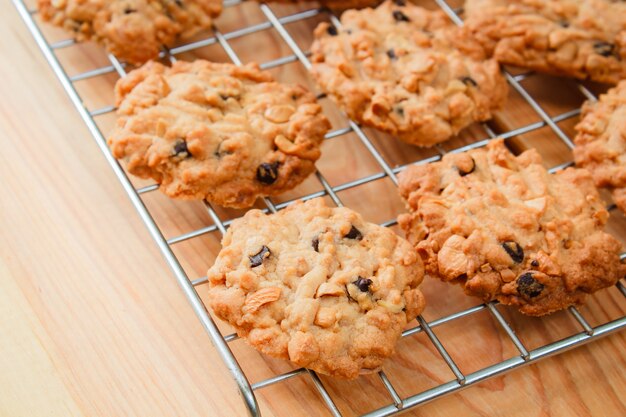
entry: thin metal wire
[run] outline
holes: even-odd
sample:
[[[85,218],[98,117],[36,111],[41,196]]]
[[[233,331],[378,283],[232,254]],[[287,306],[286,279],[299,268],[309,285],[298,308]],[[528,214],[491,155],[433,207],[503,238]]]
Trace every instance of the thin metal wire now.
[[[455,376],[459,384],[463,385],[465,382],[465,377],[438,338],[432,330],[427,322],[420,315],[417,319],[419,323],[421,328],[425,331],[427,335],[442,357]]]
[[[526,360],[529,358],[529,353],[523,344],[517,336],[514,331],[506,321],[499,311],[497,309],[494,302],[490,302],[486,304],[486,305],[490,312],[496,319],[512,341],[520,353],[523,359]]]
[[[334,417],[342,417],[341,413],[332,399],[332,398],[324,386],[318,375],[314,371],[307,369],[307,373],[308,372],[313,382],[315,387],[321,396],[328,409],[329,409]]]
[[[571,305],[568,309],[569,311],[583,328],[586,334],[592,336],[594,332],[594,330],[589,324],[576,307],[572,306]]]
[[[529,352],[495,306],[495,301],[473,307],[427,322],[421,317],[417,318],[419,325],[405,330],[401,336],[408,337],[424,332],[455,375],[454,380],[402,399],[383,371],[378,374],[392,400],[391,404],[366,414],[368,416],[382,416],[393,415],[537,360],[588,342],[626,327],[626,316],[592,328],[581,313],[573,306],[568,311],[582,327],[582,332],[538,348]],[[123,77],[126,64],[109,55],[111,65],[87,71],[69,77],[54,55],[54,50],[75,46],[74,40],[65,40],[48,45],[22,0],[12,0],[43,53],[117,176],[168,263],[194,310],[238,385],[250,416],[261,416],[253,391],[307,373],[331,413],[336,417],[342,415],[317,374],[309,370],[297,369],[251,384],[226,344],[240,339],[235,333],[222,336],[193,287],[207,283],[207,276],[190,281],[171,249],[171,245],[216,231],[223,235],[234,219],[223,221],[208,202],[204,205],[214,224],[165,240],[156,223],[141,200],[140,195],[159,189],[155,183],[135,190],[124,171],[111,155],[93,118],[115,111],[114,105],[88,111],[82,104],[81,99],[72,84],[79,81],[86,82],[92,78],[116,72]],[[461,372],[433,331],[435,327],[469,316],[485,309],[496,319],[521,354],[466,375]],[[267,5],[261,4],[260,9],[268,21],[225,33],[214,27],[214,36],[164,51],[160,54],[174,62],[176,54],[195,50],[213,44],[219,44],[235,64],[243,64],[227,41],[274,28],[294,54],[261,63],[261,68],[272,68],[299,61],[305,68],[310,69],[309,52],[301,50],[284,25],[314,17],[321,13],[320,9],[309,10],[278,18]],[[397,185],[396,175],[411,164],[423,164],[439,160],[446,150],[441,146],[437,155],[392,168],[357,124],[349,119],[347,127],[329,132],[325,139],[337,138],[353,131],[383,171],[332,187],[319,170],[316,174],[323,190],[299,197],[304,200],[327,195],[339,206],[343,204],[336,193],[388,177]],[[506,132],[500,132],[499,137],[509,138],[547,126],[569,147],[573,146],[571,140],[556,124],[562,121],[577,116],[581,110],[575,109],[553,117],[549,116],[541,106],[520,84],[535,73],[528,72],[515,76],[505,73],[508,81],[540,117],[540,121]],[[446,152],[460,152],[484,146],[498,135],[486,124],[481,124],[489,137]],[[453,9],[443,0],[435,0],[456,24],[462,24],[458,9]],[[295,199],[276,204],[266,197],[264,212],[275,212],[292,203]],[[585,86],[577,82],[577,89],[589,100],[597,99]],[[239,5],[241,0],[225,0],[225,8]],[[619,281],[616,288],[626,297],[626,287]],[[554,171],[569,166],[571,161],[550,169]],[[330,14],[331,23],[339,26],[339,19]],[[381,224],[389,227],[397,223],[394,219]]]
[[[378,371],[378,375],[386,389],[392,398],[396,408],[401,409],[402,407],[402,400],[390,381],[384,371]]]
[[[252,389],[257,390],[286,380],[303,374],[307,372],[305,368],[300,368],[295,370],[266,379],[257,383],[252,384]]]

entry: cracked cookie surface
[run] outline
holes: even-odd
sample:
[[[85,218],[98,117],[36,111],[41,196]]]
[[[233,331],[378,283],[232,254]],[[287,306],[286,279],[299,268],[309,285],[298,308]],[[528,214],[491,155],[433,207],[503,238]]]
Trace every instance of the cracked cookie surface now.
[[[350,209],[328,207],[321,198],[302,203],[298,201],[276,214],[266,215],[258,210],[251,210],[242,218],[234,221],[223,238],[221,251],[207,275],[209,282],[209,304],[216,315],[231,324],[240,336],[259,351],[272,356],[287,359],[298,365],[326,374],[346,378],[356,378],[359,374],[377,371],[385,359],[393,353],[395,344],[406,324],[420,314],[424,307],[424,297],[418,288],[423,278],[423,264],[410,244],[390,230],[364,221],[360,215]]]
[[[493,55],[500,63],[509,64],[542,72],[614,84],[626,76],[626,2],[603,0],[550,0],[546,1],[530,0],[468,0],[465,5],[466,17],[465,25],[474,35]]]
[[[457,154],[446,154],[440,162],[410,167],[400,175],[400,191],[410,212],[399,217],[399,223],[423,259],[427,274],[449,282],[460,283],[467,294],[517,307],[522,313],[535,316],[547,314],[583,302],[588,294],[615,284],[626,272],[626,266],[620,263],[621,244],[603,230],[609,216],[587,170],[569,168],[550,175],[541,163],[541,158],[535,150],[529,150],[516,157],[505,146],[501,139],[489,143],[486,148]]]
[[[312,47],[312,74],[323,91],[329,94],[350,117],[363,124],[390,133],[411,144],[422,146],[431,146],[446,140],[474,122],[490,119],[493,111],[503,105],[508,89],[497,62],[486,58],[485,52],[480,44],[469,37],[469,33],[450,22],[442,11],[430,11],[401,0],[389,0],[374,9],[350,10],[341,15],[341,29],[323,22],[315,29],[315,41]]]
[[[253,205],[257,197],[275,195],[295,187],[315,170],[315,161],[320,157],[320,146],[330,126],[311,92],[302,86],[277,83],[269,73],[261,71],[256,64],[240,66],[197,60],[192,63],[179,61],[168,67],[152,61],[118,81],[116,88],[118,111],[117,125],[108,140],[113,156],[126,161],[128,172],[143,178],[152,178],[160,184],[160,190],[170,197],[188,199],[205,199],[223,206],[241,208]]]
[[[178,38],[188,38],[200,31],[210,28],[213,20],[222,10],[222,0],[38,0],[38,8],[44,21],[48,21],[73,33],[78,41],[93,40],[101,43],[118,58],[134,64],[140,64],[157,57],[163,46],[171,47]]]
[[[622,211],[626,212],[626,81],[621,81],[618,85],[599,97],[598,102],[587,102],[583,105],[580,123],[576,126],[577,134],[575,141],[574,157],[577,165],[590,170],[597,187],[606,187],[611,190],[614,201]]]

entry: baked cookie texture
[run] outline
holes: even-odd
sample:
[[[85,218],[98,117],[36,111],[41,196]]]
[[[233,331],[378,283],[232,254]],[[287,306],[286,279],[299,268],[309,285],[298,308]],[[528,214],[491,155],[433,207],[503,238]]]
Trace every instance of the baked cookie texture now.
[[[483,47],[469,36],[469,32],[452,24],[442,11],[430,11],[401,0],[389,0],[374,9],[348,10],[341,15],[341,29],[323,22],[315,30],[315,40],[312,47],[312,74],[322,90],[330,95],[351,118],[363,124],[389,133],[411,144],[422,146],[431,146],[446,140],[474,122],[490,119],[492,112],[504,103],[508,89],[497,62],[487,59]]]
[[[364,221],[359,214],[349,209],[328,207],[321,198],[304,202],[297,202],[276,214],[266,215],[258,210],[250,210],[244,217],[234,221],[223,238],[221,252],[208,272],[209,288],[209,304],[216,315],[234,326],[238,334],[259,351],[275,357],[287,359],[296,364],[329,375],[352,379],[361,374],[379,370],[384,360],[394,352],[394,346],[406,324],[422,312],[425,302],[419,286],[423,278],[423,265],[412,246],[389,229]]]
[[[269,73],[261,71],[256,64],[240,66],[197,60],[192,63],[179,61],[168,67],[156,62],[150,62],[119,80],[116,86],[118,122],[108,140],[113,156],[126,161],[128,172],[143,178],[152,178],[160,184],[160,189],[169,197],[187,199],[205,199],[223,206],[240,208],[252,206],[257,197],[275,195],[295,187],[315,170],[314,163],[320,156],[320,146],[330,125],[312,93],[300,85],[288,85],[275,82]]]
[[[626,3],[622,1],[598,0],[467,0],[465,5],[466,17],[465,25],[499,62],[547,73],[614,84],[626,76]]]
[[[543,167],[540,155],[533,148],[516,157],[510,153],[501,139],[489,143],[486,148],[457,154],[447,154],[438,162],[409,168],[400,175],[400,192],[410,212],[399,217],[399,223],[423,260],[427,274],[448,282],[460,283],[467,294],[517,307],[524,314],[538,317],[584,301],[587,294],[615,284],[626,272],[626,266],[620,263],[621,244],[603,230],[609,216],[599,196],[589,172],[583,169],[568,168],[552,175]]]
[[[626,212],[626,81],[621,81],[616,87],[611,89],[605,94],[600,96],[598,102],[587,102],[582,106],[581,120],[576,127],[577,133],[575,140],[574,156],[577,165],[590,171],[597,187],[608,187],[612,191],[613,200],[622,211]]]
[[[38,0],[38,8],[43,19],[72,32],[78,41],[94,40],[103,44],[107,50],[118,58],[133,64],[140,64],[157,57],[162,47],[171,47],[178,38],[187,39],[200,31],[210,28],[214,18],[222,12],[222,0],[47,0]]]

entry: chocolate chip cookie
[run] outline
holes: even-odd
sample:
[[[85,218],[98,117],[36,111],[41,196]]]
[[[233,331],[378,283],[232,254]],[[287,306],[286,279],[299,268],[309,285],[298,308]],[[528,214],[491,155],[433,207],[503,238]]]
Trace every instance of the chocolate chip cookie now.
[[[135,64],[140,64],[157,57],[163,46],[171,47],[178,38],[188,38],[200,31],[211,27],[212,20],[220,14],[222,7],[222,0],[111,0],[107,1],[97,0],[38,0],[39,11],[43,19],[72,32],[78,41],[93,40],[104,44],[108,51],[120,59]]]
[[[622,211],[626,212],[626,81],[622,81],[614,88],[609,90],[607,94],[601,95],[598,102],[587,102],[582,106],[581,122],[575,127],[578,133],[575,139],[574,157],[577,165],[587,169],[591,172],[596,186],[609,188],[612,192],[613,200]]]
[[[320,155],[320,146],[330,126],[313,94],[302,86],[277,83],[269,73],[261,71],[256,64],[240,66],[197,60],[192,63],[179,61],[170,68],[155,62],[150,62],[119,80],[116,87],[119,122],[107,141],[114,156],[126,161],[128,172],[143,178],[152,178],[160,184],[160,190],[170,197],[188,199],[205,199],[223,206],[240,208],[251,206],[258,197],[278,194],[295,187],[315,170],[314,164]]]
[[[303,203],[298,202],[275,214],[267,215],[258,210],[252,210],[233,222],[222,241],[223,248],[208,273],[209,288],[209,305],[218,317],[230,323],[247,342],[265,354],[290,360],[298,366],[310,368],[321,373],[346,378],[356,378],[359,374],[377,371],[385,359],[394,353],[394,346],[406,324],[420,314],[425,304],[423,295],[418,288],[423,278],[422,262],[409,243],[387,228],[365,222],[359,214],[347,208],[329,208],[321,198]]]
[[[466,26],[499,62],[542,72],[614,84],[626,76],[626,3],[622,1],[600,0],[551,0],[547,1],[525,0],[468,0],[465,5],[466,15]]]
[[[401,0],[388,0],[375,9],[350,10],[341,15],[341,29],[324,22],[315,29],[315,41],[312,47],[312,74],[323,91],[330,95],[350,117],[363,124],[389,133],[411,144],[422,146],[430,146],[446,140],[474,122],[490,119],[492,111],[502,106],[507,94],[507,86],[496,61],[487,59],[482,46],[471,38],[468,32],[450,22],[442,11],[430,11]]]
[[[399,216],[400,224],[424,261],[426,272],[444,281],[460,283],[467,294],[517,307],[524,314],[538,316],[550,313],[584,301],[587,294],[615,284],[626,272],[626,266],[620,263],[621,243],[603,231],[608,216],[588,170],[569,168],[552,175],[543,167],[540,155],[534,150],[529,150],[516,157],[508,151],[501,139],[488,143],[487,148],[456,154],[446,154],[440,162],[409,168],[400,174],[400,191],[411,213]]]

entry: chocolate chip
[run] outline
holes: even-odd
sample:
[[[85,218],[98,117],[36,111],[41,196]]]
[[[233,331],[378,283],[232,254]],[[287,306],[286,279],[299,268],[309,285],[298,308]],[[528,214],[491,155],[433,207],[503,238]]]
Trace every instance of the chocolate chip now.
[[[516,263],[521,263],[524,259],[524,253],[523,249],[517,242],[511,241],[507,241],[501,244],[504,249],[507,253],[512,259]]]
[[[536,267],[540,266],[539,265],[539,262],[536,260],[532,260],[531,262],[531,266]]]
[[[260,164],[257,170],[256,174],[257,180],[263,183],[268,185],[273,184],[276,180],[278,176],[278,169],[279,163],[275,162],[273,163],[264,163]]]
[[[472,165],[470,169],[469,170],[465,170],[457,166],[458,167],[456,167],[458,171],[460,176],[463,177],[470,174],[474,172],[476,167],[475,161],[472,157],[471,159],[472,161]]]
[[[478,85],[478,84],[473,78],[468,76],[464,76],[459,79],[466,85],[469,86],[477,87]]]
[[[313,248],[316,252],[319,252],[319,238],[317,237],[315,237],[312,241],[311,243]]]
[[[568,28],[570,25],[569,21],[561,20],[557,22],[560,26],[564,28]]]
[[[390,49],[386,51],[387,56],[391,59],[397,59],[397,57],[395,53],[394,49]]]
[[[410,19],[402,12],[398,10],[394,10],[392,14],[393,18],[398,22],[410,22]]]
[[[539,282],[533,277],[532,272],[527,272],[517,277],[517,287],[518,293],[526,297],[531,298],[538,297],[536,296],[540,295],[544,288],[544,285]]]
[[[367,279],[359,276],[358,278],[353,284],[357,286],[361,292],[367,292],[369,291],[369,287],[372,283],[372,279]]]
[[[188,149],[186,141],[183,139],[179,139],[175,142],[172,154],[174,156],[185,158],[192,156]]]
[[[600,41],[595,43],[593,47],[595,52],[600,55],[607,57],[614,55],[615,51],[615,45],[611,43],[602,41]]]
[[[399,115],[402,116],[404,116],[404,109],[401,107],[397,107],[393,110]]]
[[[338,34],[337,28],[335,26],[331,25],[327,27],[327,33],[332,36],[337,36]]]
[[[406,4],[405,0],[393,0],[393,3],[397,5],[398,6],[402,7],[406,6]]]
[[[127,14],[131,14],[137,12],[137,10],[135,9],[133,9],[129,7],[128,7],[124,9],[124,13]]]
[[[356,227],[352,226],[350,230],[344,237],[345,238],[352,239],[361,240],[363,239],[363,235],[362,234]]]
[[[254,268],[261,265],[263,263],[264,259],[270,256],[271,255],[271,251],[270,250],[267,246],[263,245],[261,249],[257,254],[249,256],[249,257],[251,268]]]

